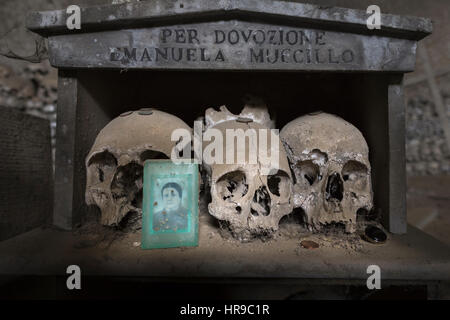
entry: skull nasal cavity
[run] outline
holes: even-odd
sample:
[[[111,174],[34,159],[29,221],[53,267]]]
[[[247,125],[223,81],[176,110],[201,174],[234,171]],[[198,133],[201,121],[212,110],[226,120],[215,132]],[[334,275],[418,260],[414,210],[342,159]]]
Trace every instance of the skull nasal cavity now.
[[[269,194],[265,186],[261,186],[256,190],[254,195],[253,198],[253,202],[251,206],[251,211],[252,215],[257,216],[260,214],[264,216],[268,216],[270,213],[271,199]]]
[[[326,186],[327,200],[332,199],[336,199],[340,201],[343,199],[343,183],[338,173],[334,173],[328,177],[327,185]]]

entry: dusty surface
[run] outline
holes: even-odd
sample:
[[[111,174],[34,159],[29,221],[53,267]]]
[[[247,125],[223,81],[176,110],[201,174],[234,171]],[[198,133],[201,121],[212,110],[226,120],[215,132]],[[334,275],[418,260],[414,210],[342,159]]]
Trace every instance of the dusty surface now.
[[[324,234],[311,236],[294,225],[282,226],[280,232],[285,234],[268,241],[256,241],[248,243],[242,243],[230,237],[224,237],[222,232],[218,232],[217,224],[206,215],[201,215],[200,220],[199,246],[194,248],[181,248],[150,250],[140,250],[141,233],[96,232],[94,228],[86,232],[64,232],[52,229],[39,229],[0,243],[0,275],[21,274],[64,274],[68,264],[78,264],[86,275],[104,275],[174,277],[216,277],[329,279],[367,279],[366,269],[368,265],[377,264],[382,268],[384,279],[422,281],[444,279],[450,280],[450,250],[439,242],[410,226],[407,236],[397,236],[389,235],[387,243],[383,245],[372,245],[356,238],[342,240],[341,236]],[[313,240],[319,244],[319,248],[311,250],[300,248],[300,240]]]

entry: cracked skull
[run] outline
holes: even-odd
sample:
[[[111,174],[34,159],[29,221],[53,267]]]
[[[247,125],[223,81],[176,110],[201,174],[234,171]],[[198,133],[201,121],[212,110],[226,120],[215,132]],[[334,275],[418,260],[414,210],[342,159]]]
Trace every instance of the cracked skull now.
[[[98,135],[86,159],[87,179],[85,198],[88,205],[98,206],[101,212],[101,224],[115,226],[130,212],[142,213],[142,194],[143,162],[148,159],[168,159],[171,155],[172,149],[178,143],[171,140],[171,135],[174,129],[185,129],[191,132],[191,128],[176,116],[155,109],[145,108],[140,110],[126,112],[114,119],[103,128]]]
[[[357,210],[371,211],[373,204],[373,199],[371,181],[371,169],[368,156],[368,146],[361,132],[350,123],[334,115],[323,113],[302,116],[285,125],[280,134],[288,156],[291,168],[294,174],[293,201],[296,208],[301,207],[306,214],[307,222],[311,228],[319,229],[323,225],[331,223],[344,223],[347,232],[355,232]]]
[[[206,112],[205,121],[207,125],[204,135],[204,141],[210,141],[212,131],[214,130],[225,139],[216,145],[222,149],[224,159],[231,154],[235,155],[223,164],[218,162],[206,167],[211,181],[211,196],[212,200],[208,207],[210,214],[221,221],[226,221],[233,235],[241,240],[248,240],[259,235],[269,236],[278,229],[279,220],[285,215],[291,212],[293,207],[290,200],[292,183],[290,170],[285,152],[278,135],[270,136],[269,121],[268,113],[257,108],[245,107],[239,116],[231,114],[225,107],[221,107],[221,112],[210,108]],[[273,166],[273,161],[262,160],[262,154],[270,154],[277,155],[278,165]],[[257,141],[261,141],[263,135],[266,135],[267,147],[262,147]],[[239,149],[246,149],[241,151],[245,161],[239,161],[238,157]],[[278,146],[279,153],[274,152],[274,145]],[[243,138],[245,144],[239,143],[239,137]],[[204,143],[206,152],[211,146]],[[253,144],[255,148],[251,152],[249,146]],[[235,132],[236,136],[231,137],[230,132]],[[217,136],[213,142],[218,143]],[[256,133],[252,138],[250,133]]]

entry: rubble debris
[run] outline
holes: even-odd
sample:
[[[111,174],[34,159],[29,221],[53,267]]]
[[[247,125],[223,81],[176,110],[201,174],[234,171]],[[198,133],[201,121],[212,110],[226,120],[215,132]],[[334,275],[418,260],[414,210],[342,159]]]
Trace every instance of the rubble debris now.
[[[301,247],[305,248],[306,249],[314,249],[319,248],[319,244],[313,241],[309,240],[304,240],[300,242]]]

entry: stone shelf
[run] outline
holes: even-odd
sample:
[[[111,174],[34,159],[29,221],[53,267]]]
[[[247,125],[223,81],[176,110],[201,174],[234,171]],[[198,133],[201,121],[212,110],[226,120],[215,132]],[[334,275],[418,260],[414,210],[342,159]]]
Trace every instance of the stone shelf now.
[[[338,280],[355,281],[363,285],[368,276],[366,272],[367,266],[375,264],[380,266],[383,280],[398,281],[413,281],[417,283],[431,283],[450,280],[450,248],[410,225],[406,235],[388,235],[388,241],[382,245],[374,245],[360,241],[357,250],[346,244],[344,240],[336,246],[325,239],[319,240],[320,248],[312,250],[301,249],[299,245],[300,237],[279,237],[273,240],[264,242],[259,240],[249,243],[241,243],[233,239],[224,239],[214,226],[201,222],[198,247],[149,250],[141,250],[138,244],[140,240],[140,232],[129,233],[113,241],[108,240],[96,241],[94,234],[62,231],[54,229],[38,229],[0,243],[0,276],[17,275],[59,275],[64,276],[68,265],[75,264],[80,266],[85,275],[148,277],[157,278],[212,279],[234,278],[243,279],[276,279],[280,281],[311,280]]]

